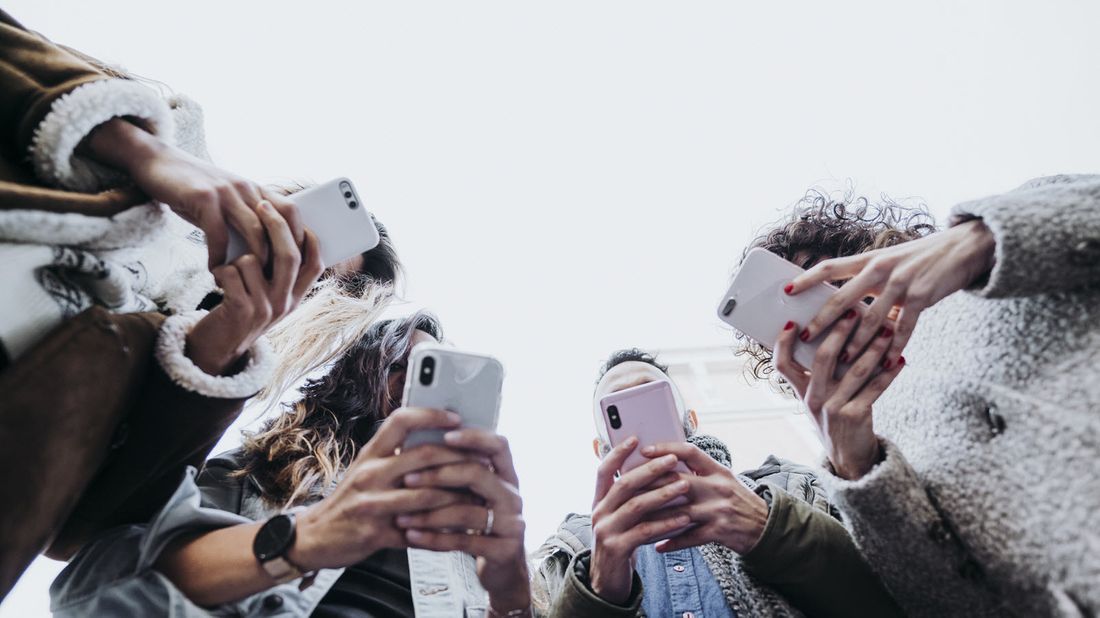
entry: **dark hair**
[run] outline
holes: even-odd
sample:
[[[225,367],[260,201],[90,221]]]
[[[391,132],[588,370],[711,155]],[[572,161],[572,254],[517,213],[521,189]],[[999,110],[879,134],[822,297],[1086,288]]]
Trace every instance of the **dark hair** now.
[[[668,375],[668,366],[660,363],[654,355],[635,347],[631,348],[614,351],[601,367],[596,382],[598,386],[600,380],[613,368],[618,365],[627,362],[640,362],[648,364],[656,368],[666,375]]]
[[[376,322],[331,368],[323,377],[308,380],[300,390],[303,399],[291,405],[282,413],[266,422],[261,430],[246,435],[243,445],[244,464],[233,476],[240,477],[251,475],[262,488],[264,499],[272,504],[291,505],[325,491],[356,457],[359,448],[371,438],[384,417],[382,410],[396,406],[401,393],[390,391],[388,378],[395,365],[409,352],[413,331],[422,330],[442,341],[442,328],[437,318],[428,312],[419,312],[406,318]]]
[[[789,214],[768,227],[747,246],[741,257],[740,264],[751,249],[760,247],[806,268],[824,259],[848,256],[895,245],[922,237],[936,231],[935,221],[923,203],[904,205],[883,194],[877,204],[864,197],[855,197],[850,189],[840,194],[831,194],[818,189],[810,189]],[[735,354],[749,356],[747,370],[755,379],[766,380],[774,370],[771,352],[735,330],[736,339]]]

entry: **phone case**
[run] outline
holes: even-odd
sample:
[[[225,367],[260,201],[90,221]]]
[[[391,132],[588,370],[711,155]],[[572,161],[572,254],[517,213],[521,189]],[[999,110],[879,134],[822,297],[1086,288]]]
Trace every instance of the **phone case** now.
[[[410,354],[403,397],[404,405],[442,409],[458,413],[462,418],[462,426],[495,431],[498,420],[503,376],[503,367],[499,361],[490,356],[463,352],[440,345],[419,345]],[[420,430],[410,433],[404,444],[404,448],[410,448],[421,444],[442,442],[444,430]],[[432,358],[435,363],[431,385],[425,385],[420,382],[421,369],[426,358]]]
[[[838,291],[834,286],[824,283],[793,296],[782,291],[785,285],[805,271],[800,267],[762,248],[755,248],[749,252],[718,307],[718,317],[768,349],[773,349],[778,335],[789,320],[802,327],[809,323],[825,304]],[[818,347],[832,327],[809,342],[795,341],[793,358],[804,367],[811,367]],[[849,365],[838,364],[837,375],[841,374]],[[862,304],[856,310],[863,312]]]
[[[338,178],[291,195],[287,198],[297,206],[303,225],[314,233],[319,242],[322,262],[326,268],[374,248],[380,240],[374,221],[359,197],[351,181],[346,178]],[[227,264],[249,251],[242,237],[230,227],[227,254]]]
[[[606,395],[600,399],[600,406],[603,413],[603,420],[612,448],[633,435],[639,439],[638,447],[625,461],[619,473],[625,473],[649,461],[640,451],[644,446],[665,442],[681,442],[686,440],[683,426],[670,385],[662,380],[644,384]],[[610,406],[616,406],[621,422],[620,428],[612,428],[608,410]],[[681,461],[676,468],[678,472],[691,473]]]

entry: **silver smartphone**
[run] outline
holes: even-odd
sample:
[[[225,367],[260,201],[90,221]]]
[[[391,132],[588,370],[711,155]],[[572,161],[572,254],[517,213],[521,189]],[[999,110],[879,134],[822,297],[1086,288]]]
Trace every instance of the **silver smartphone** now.
[[[287,197],[296,206],[304,226],[312,231],[319,241],[321,258],[326,268],[374,248],[380,239],[375,223],[359,197],[352,182],[346,178],[338,178],[306,189]],[[249,251],[247,245],[239,234],[230,227],[226,263],[231,262]]]
[[[462,427],[471,427],[495,431],[498,420],[503,379],[503,367],[499,361],[490,356],[465,352],[438,344],[420,344],[410,353],[403,396],[403,405],[447,410],[460,414]],[[418,430],[409,434],[402,448],[410,448],[422,444],[442,442],[445,430]]]
[[[755,248],[749,252],[718,306],[718,317],[766,348],[773,349],[778,335],[789,320],[804,328],[838,290],[826,282],[792,296],[785,293],[783,287],[805,271],[800,267],[762,248]],[[810,342],[796,341],[793,350],[794,360],[806,368],[811,368],[817,348],[834,325],[830,325]],[[843,374],[851,365],[838,362],[836,376]],[[861,317],[865,309],[861,302],[855,309]]]

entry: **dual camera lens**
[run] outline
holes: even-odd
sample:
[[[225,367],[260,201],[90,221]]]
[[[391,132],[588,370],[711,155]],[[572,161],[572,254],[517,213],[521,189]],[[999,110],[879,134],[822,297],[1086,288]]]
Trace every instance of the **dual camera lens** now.
[[[344,181],[340,186],[347,204],[350,209],[357,209],[358,204],[354,197],[350,184]]]
[[[622,424],[618,409],[616,405],[610,405],[607,409],[608,418],[610,425],[613,429],[617,429],[621,428]]]
[[[433,357],[428,356],[422,360],[419,373],[419,381],[424,386],[430,386],[434,378],[435,361]]]

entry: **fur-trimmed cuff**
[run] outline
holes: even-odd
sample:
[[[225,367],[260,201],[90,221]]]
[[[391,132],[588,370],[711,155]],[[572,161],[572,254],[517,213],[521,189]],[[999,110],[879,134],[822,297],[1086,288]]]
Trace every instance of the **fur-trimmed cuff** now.
[[[208,312],[200,310],[172,316],[166,319],[161,327],[156,346],[156,358],[165,372],[173,382],[186,389],[207,397],[230,399],[251,397],[267,384],[274,368],[275,358],[271,346],[265,336],[258,339],[249,352],[249,361],[244,369],[232,376],[215,376],[207,374],[185,355],[186,337],[194,326]]]
[[[151,89],[134,81],[122,79],[107,79],[88,83],[57,99],[52,105],[50,111],[36,129],[31,144],[30,153],[37,175],[47,183],[75,191],[94,192],[125,179],[120,173],[76,154],[75,149],[97,126],[114,118],[127,116],[141,119],[147,129],[168,143],[174,143],[174,121],[168,105]]]

